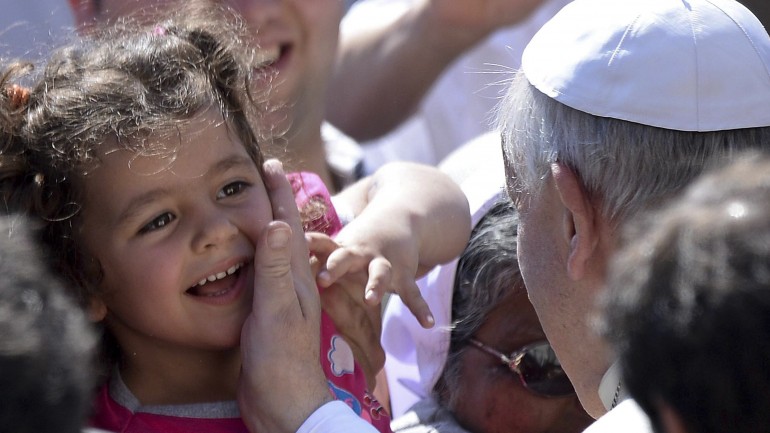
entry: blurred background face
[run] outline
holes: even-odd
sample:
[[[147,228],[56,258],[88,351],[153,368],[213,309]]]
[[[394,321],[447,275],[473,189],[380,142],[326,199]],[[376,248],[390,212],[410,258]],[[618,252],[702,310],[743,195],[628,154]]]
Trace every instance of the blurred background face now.
[[[243,16],[258,47],[264,63],[262,69],[269,78],[261,83],[261,90],[265,90],[275,112],[266,119],[271,124],[289,131],[289,140],[293,134],[301,133],[301,128],[308,123],[317,130],[323,120],[324,98],[334,63],[339,33],[339,25],[344,12],[344,3],[340,0],[231,0],[226,2]]]
[[[344,2],[340,0],[219,0],[224,4],[232,8],[242,16],[259,50],[260,68],[269,78],[257,82],[257,92],[265,91],[273,111],[266,119],[264,127],[282,132],[287,131],[290,139],[293,134],[300,133],[307,122],[317,122],[319,127],[322,120],[325,94],[335,57],[338,39],[339,24],[344,12]],[[78,24],[111,20],[146,8],[163,7],[174,2],[168,0],[69,0]]]
[[[545,398],[532,393],[522,385],[518,376],[496,358],[469,345],[461,355],[458,386],[450,393],[448,406],[463,427],[474,433],[580,433],[593,421],[582,408],[576,396]],[[533,308],[523,290],[516,290],[493,309],[475,336],[481,342],[508,355],[527,344],[546,339]]]

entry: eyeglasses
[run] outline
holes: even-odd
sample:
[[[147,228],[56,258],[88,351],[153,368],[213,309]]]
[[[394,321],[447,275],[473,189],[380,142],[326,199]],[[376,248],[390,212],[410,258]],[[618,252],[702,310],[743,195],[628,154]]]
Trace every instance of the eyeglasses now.
[[[509,355],[504,354],[471,337],[469,341],[473,346],[498,359],[512,371],[517,374],[523,386],[535,394],[546,397],[557,397],[570,395],[575,393],[574,389],[548,341],[540,341],[525,346]]]

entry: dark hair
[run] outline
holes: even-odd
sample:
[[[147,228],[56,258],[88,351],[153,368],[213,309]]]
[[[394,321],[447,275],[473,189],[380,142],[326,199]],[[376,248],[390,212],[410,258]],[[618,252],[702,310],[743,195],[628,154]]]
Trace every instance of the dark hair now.
[[[434,391],[441,401],[454,389],[459,378],[460,356],[467,345],[469,339],[474,335],[487,319],[488,314],[506,297],[517,291],[524,291],[524,286],[519,271],[516,246],[517,236],[518,215],[509,198],[505,197],[496,202],[474,228],[468,244],[459,258],[453,287],[452,306],[452,328],[450,336],[450,344],[446,364]]]
[[[87,410],[90,406],[93,377],[91,372],[96,339],[82,311],[67,294],[62,285],[48,270],[28,231],[27,223],[22,216],[0,217],[0,291],[0,391],[0,431],[19,433],[80,433]]]
[[[173,156],[176,147],[157,138],[177,137],[180,127],[207,109],[214,108],[220,111],[231,132],[236,134],[260,171],[263,157],[258,143],[255,118],[259,113],[260,102],[250,91],[252,52],[242,37],[244,30],[233,14],[204,1],[179,2],[176,15],[162,19],[123,19],[114,25],[93,32],[55,51],[40,74],[30,76],[31,65],[10,65],[2,77],[0,88],[6,88],[13,79],[24,78],[31,81],[29,103],[19,111],[6,107],[2,116],[3,147],[0,156],[0,191],[7,210],[30,214],[42,227],[43,242],[56,254],[54,268],[81,290],[80,298],[83,302],[93,294],[101,276],[100,266],[79,247],[73,236],[78,224],[84,196],[79,181],[98,165],[98,149],[106,142],[132,151]]]
[[[688,189],[684,197],[630,227],[626,235],[626,244],[612,264],[602,331],[618,351],[625,381],[631,394],[649,415],[656,428],[660,429],[659,404],[669,405],[682,419],[691,433],[742,432],[770,432],[770,294],[770,157],[755,157],[738,161],[726,169],[701,179]]]

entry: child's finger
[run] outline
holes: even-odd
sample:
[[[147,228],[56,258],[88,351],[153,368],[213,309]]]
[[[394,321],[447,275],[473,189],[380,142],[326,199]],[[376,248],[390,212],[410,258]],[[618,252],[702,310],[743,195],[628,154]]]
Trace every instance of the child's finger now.
[[[398,293],[402,301],[416,318],[423,328],[431,328],[435,324],[435,320],[427,303],[422,296],[418,286],[413,278],[402,278],[394,283],[399,285]]]
[[[326,262],[328,255],[338,247],[335,241],[328,236],[321,233],[311,232],[309,233],[305,233],[305,239],[311,255],[310,260],[312,274],[318,279],[318,274],[326,269]]]
[[[391,285],[392,267],[390,262],[386,259],[382,257],[377,257],[370,262],[368,269],[369,276],[364,295],[366,302],[371,305],[375,305],[379,303],[386,292],[390,290]]]
[[[318,274],[318,278],[319,284],[323,287],[327,287],[335,282],[340,278],[348,273],[355,272],[366,269],[369,263],[369,259],[360,254],[354,252],[347,248],[339,248],[331,253],[327,259],[326,264],[326,269]]]
[[[323,256],[327,256],[340,247],[330,236],[322,233],[312,232],[305,234],[306,242],[311,253]]]

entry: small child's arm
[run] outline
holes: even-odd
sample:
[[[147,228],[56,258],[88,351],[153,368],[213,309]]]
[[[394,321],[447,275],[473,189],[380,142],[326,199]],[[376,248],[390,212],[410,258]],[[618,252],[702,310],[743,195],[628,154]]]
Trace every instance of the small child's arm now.
[[[460,188],[447,176],[435,168],[411,163],[392,163],[384,166],[371,176],[360,181],[336,196],[335,203],[339,210],[349,209],[355,217],[335,238],[334,243],[320,235],[309,235],[311,251],[327,256],[325,269],[318,274],[318,283],[328,287],[346,274],[364,271],[369,274],[363,297],[369,305],[377,305],[386,291],[398,294],[410,310],[424,327],[432,326],[433,318],[414,280],[436,265],[450,260],[459,254],[467,243],[471,230],[470,215],[467,200]]]

